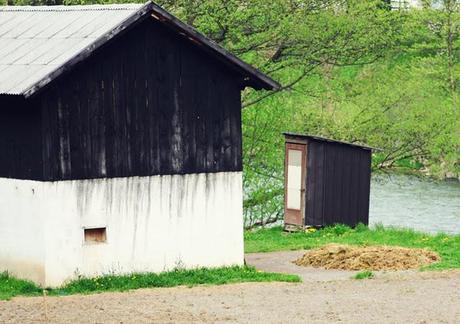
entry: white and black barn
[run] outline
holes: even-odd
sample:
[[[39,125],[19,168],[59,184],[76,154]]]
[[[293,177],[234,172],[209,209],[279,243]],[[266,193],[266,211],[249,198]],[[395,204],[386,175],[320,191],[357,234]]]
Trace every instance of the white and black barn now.
[[[7,270],[19,277],[30,279],[45,286],[56,286],[78,275],[92,276],[106,273],[157,272],[180,266],[184,267],[237,265],[243,262],[241,90],[247,87],[270,90],[279,87],[276,82],[240,60],[154,4],[150,2],[143,5],[112,5],[33,7],[2,7],[0,13],[0,271]]]

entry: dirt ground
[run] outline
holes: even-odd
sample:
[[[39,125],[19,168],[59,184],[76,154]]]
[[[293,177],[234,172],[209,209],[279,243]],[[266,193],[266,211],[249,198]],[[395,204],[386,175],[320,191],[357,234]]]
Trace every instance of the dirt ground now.
[[[139,290],[125,293],[111,293],[83,296],[23,298],[15,298],[11,301],[0,303],[0,323],[34,323],[41,322],[64,323],[137,323],[142,322],[181,323],[198,322],[329,323],[333,322],[348,323],[460,323],[460,271],[438,272],[420,272],[414,271],[378,273],[375,279],[367,280],[354,280],[349,278],[354,272],[315,269],[295,266],[290,262],[303,253],[303,251],[247,255],[247,262],[256,266],[262,270],[296,273],[303,277],[305,282],[299,284],[277,283],[250,283],[219,286],[203,286],[191,288],[183,287]]]

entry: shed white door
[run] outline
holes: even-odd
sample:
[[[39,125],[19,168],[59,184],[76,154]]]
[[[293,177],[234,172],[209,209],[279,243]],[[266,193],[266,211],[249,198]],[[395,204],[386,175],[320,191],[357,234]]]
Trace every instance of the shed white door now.
[[[299,225],[303,225],[305,205],[305,184],[306,162],[306,145],[302,144],[286,143],[285,170],[285,224]]]

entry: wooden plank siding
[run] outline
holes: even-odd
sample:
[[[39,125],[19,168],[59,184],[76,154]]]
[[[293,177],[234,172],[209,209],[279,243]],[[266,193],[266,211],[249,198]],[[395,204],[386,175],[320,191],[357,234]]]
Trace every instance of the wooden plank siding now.
[[[306,224],[314,226],[321,226],[323,223],[323,212],[324,206],[323,202],[324,192],[323,178],[325,173],[324,166],[325,166],[324,159],[324,143],[316,141],[310,141],[307,146],[308,151],[307,154],[307,170],[308,175],[306,180],[307,182],[306,188],[307,204],[306,202],[305,220]]]
[[[40,112],[34,105],[30,105],[26,100],[18,96],[8,96],[0,95],[0,177],[24,179],[40,179],[42,172],[41,147],[41,135],[40,126],[41,116]]]
[[[354,146],[349,146],[341,143],[323,142],[309,138],[308,145],[309,150],[308,155],[309,159],[307,165],[307,200],[305,225],[323,226],[339,223],[355,226],[359,223],[368,224],[370,181],[371,172],[370,168],[371,151]]]
[[[10,109],[3,109],[8,104],[0,97],[0,114],[5,114],[5,118],[0,119],[11,125],[0,130],[0,141],[8,142],[7,154],[0,157],[0,176],[50,181],[61,180],[103,178],[232,171],[242,171],[241,96],[241,78],[220,62],[156,21],[148,19],[141,23],[113,42],[100,49],[89,58],[37,95],[33,107],[31,101],[23,102],[27,114],[13,126],[9,121],[16,112],[17,106],[9,103]],[[20,144],[25,145],[24,150],[18,153],[12,152],[21,148]],[[14,142],[9,142],[12,135],[18,135]]]

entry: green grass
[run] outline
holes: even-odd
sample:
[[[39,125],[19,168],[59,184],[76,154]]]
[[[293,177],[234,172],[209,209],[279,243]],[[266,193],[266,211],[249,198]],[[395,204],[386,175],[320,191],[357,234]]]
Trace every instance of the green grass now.
[[[0,300],[7,300],[13,297],[18,295],[31,296],[36,296],[42,294],[42,289],[41,289],[33,283],[29,281],[16,279],[5,272],[1,272],[0,275]]]
[[[361,280],[362,279],[370,279],[374,277],[374,275],[372,271],[371,271],[365,270],[367,271],[363,271],[359,272],[353,276],[353,279]]]
[[[128,275],[108,275],[92,278],[80,278],[72,281],[60,288],[54,289],[47,289],[48,295],[60,295],[83,294],[97,293],[109,291],[124,291],[142,288],[185,286],[206,285],[218,285],[231,283],[248,282],[270,282],[274,281],[291,282],[301,282],[300,278],[295,275],[259,272],[255,268],[246,266],[242,267],[235,266],[221,268],[209,269],[203,268],[191,270],[176,270],[159,274],[149,273],[135,273]],[[34,284],[26,281],[15,279],[5,273],[0,276],[0,299],[9,299],[15,296],[35,296],[42,293],[42,289]]]
[[[443,234],[432,235],[415,231],[408,229],[400,229],[388,227],[378,226],[371,229],[363,225],[358,225],[355,230],[343,225],[337,225],[333,227],[329,227],[313,232],[305,232],[289,233],[283,232],[281,227],[275,227],[268,229],[262,229],[254,231],[247,231],[245,234],[245,248],[246,252],[265,252],[287,250],[312,249],[330,243],[338,243],[362,246],[373,245],[392,245],[413,248],[427,248],[436,252],[441,256],[441,261],[433,264],[424,269],[437,270],[460,268],[460,235],[455,236]]]

